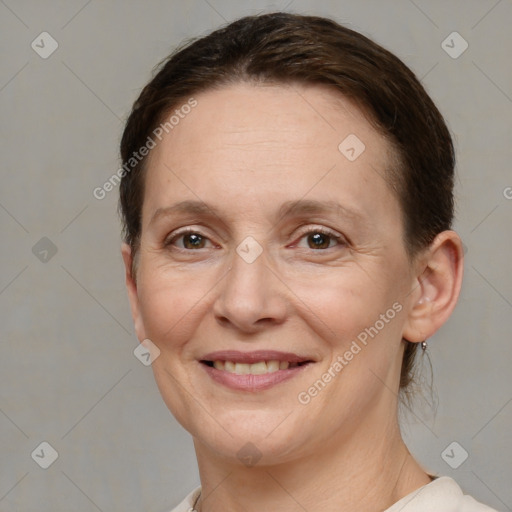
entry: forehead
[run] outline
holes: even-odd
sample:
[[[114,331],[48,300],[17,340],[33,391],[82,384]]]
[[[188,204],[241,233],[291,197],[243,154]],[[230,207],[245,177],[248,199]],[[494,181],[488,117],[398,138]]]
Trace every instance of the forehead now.
[[[306,195],[313,199],[337,200],[346,204],[362,202],[372,210],[380,203],[391,200],[385,170],[391,161],[389,144],[372,126],[356,106],[331,88],[319,85],[256,85],[241,83],[210,90],[194,96],[197,105],[183,114],[151,152],[148,162],[143,216],[146,220],[157,209],[187,198],[220,202],[231,197],[233,206],[261,208],[289,200],[296,200]]]

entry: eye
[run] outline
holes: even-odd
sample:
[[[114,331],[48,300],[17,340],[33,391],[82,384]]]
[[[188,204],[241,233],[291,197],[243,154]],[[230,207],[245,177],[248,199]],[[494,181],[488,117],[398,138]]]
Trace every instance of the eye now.
[[[164,242],[165,247],[173,246],[179,249],[184,250],[189,250],[202,249],[207,248],[206,244],[211,242],[209,239],[196,231],[189,229],[174,234]]]
[[[340,235],[334,232],[324,228],[315,228],[302,233],[300,239],[300,240],[305,239],[307,246],[307,248],[317,250],[323,250],[332,248],[337,245],[342,246],[346,245],[344,238]],[[300,246],[300,241],[295,245]]]

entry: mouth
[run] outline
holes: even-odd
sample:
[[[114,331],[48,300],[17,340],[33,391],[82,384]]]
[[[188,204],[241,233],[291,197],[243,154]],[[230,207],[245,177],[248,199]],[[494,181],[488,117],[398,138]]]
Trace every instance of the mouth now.
[[[258,351],[247,353],[235,351],[223,351],[209,354],[199,361],[208,374],[213,380],[233,389],[249,391],[256,391],[266,389],[291,378],[315,362],[312,358],[304,357],[296,354],[272,351]]]
[[[265,361],[259,361],[255,363],[237,363],[233,361],[226,361],[220,360],[210,361],[204,360],[200,362],[218,370],[241,375],[260,375],[269,373],[273,373],[280,370],[285,370],[308,364],[308,361],[297,363],[286,361],[273,360]]]

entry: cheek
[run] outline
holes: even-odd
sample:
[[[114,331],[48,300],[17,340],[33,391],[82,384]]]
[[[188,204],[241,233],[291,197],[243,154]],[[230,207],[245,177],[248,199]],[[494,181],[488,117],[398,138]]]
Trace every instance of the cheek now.
[[[350,268],[332,270],[329,274],[321,275],[305,280],[297,280],[289,285],[300,300],[296,303],[302,310],[302,315],[308,318],[309,325],[318,326],[318,333],[323,338],[331,341],[334,349],[349,342],[366,328],[373,326],[380,316],[390,309],[398,297],[398,292],[391,283],[379,282],[377,277],[379,273],[363,272],[359,269]],[[395,311],[391,311],[391,315],[395,316]]]
[[[298,295],[306,297],[303,314],[308,320],[308,326],[317,325],[316,335],[326,343],[325,348],[330,352],[320,372],[330,372],[340,377],[332,388],[332,392],[341,401],[354,402],[354,407],[363,395],[368,399],[382,388],[382,381],[387,381],[389,373],[395,371],[401,345],[401,333],[403,322],[403,311],[397,279],[389,281],[383,278],[383,273],[358,273],[347,269],[347,273],[341,272],[338,279],[331,279],[314,280],[316,286],[302,289]],[[380,275],[380,281],[376,278]],[[326,400],[329,394],[325,394]]]
[[[159,346],[161,350],[167,350],[180,345],[188,339],[193,331],[200,315],[208,305],[208,292],[211,288],[204,280],[197,277],[191,279],[190,273],[182,277],[179,272],[165,273],[155,269],[149,271],[144,275],[139,288],[140,309],[147,337]]]

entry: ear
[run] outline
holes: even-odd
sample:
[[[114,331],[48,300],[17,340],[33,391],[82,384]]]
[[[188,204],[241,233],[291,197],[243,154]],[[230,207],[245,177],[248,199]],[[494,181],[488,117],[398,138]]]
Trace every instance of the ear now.
[[[410,307],[402,336],[406,340],[413,342],[422,342],[432,336],[446,321],[454,309],[458,299],[462,283],[463,269],[463,249],[462,242],[458,234],[453,231],[449,230],[439,233],[421,259],[410,296],[411,296]]]
[[[122,243],[121,250],[122,255],[125,267],[125,280],[132,316],[137,337],[141,341],[146,339],[144,326],[141,315],[136,282],[135,277],[133,274],[133,257],[131,248],[127,243]]]

